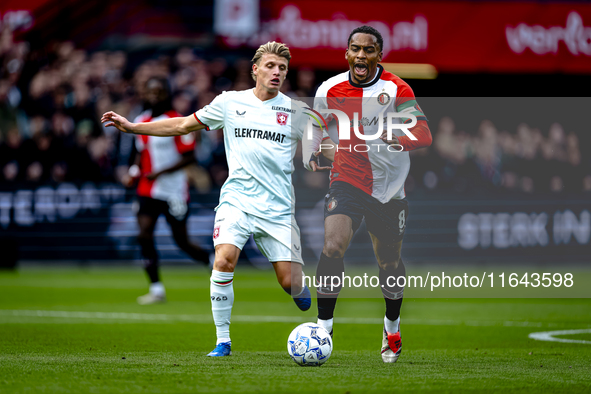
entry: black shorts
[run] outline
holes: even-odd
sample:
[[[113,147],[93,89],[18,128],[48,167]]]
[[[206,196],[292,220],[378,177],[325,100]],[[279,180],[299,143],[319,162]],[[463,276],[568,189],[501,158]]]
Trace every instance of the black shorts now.
[[[166,219],[169,224],[186,222],[189,215],[188,205],[186,201],[182,200],[167,201],[155,199],[147,197],[142,197],[138,197],[139,205],[138,215],[145,215],[156,218],[162,214],[165,215]]]
[[[403,238],[409,213],[407,200],[392,200],[384,204],[361,190],[345,182],[335,181],[331,186],[328,193],[325,198],[324,213],[325,220],[329,215],[342,214],[351,218],[353,223],[353,231],[356,232],[365,217],[366,226],[367,230],[381,241],[389,244],[395,242],[399,242]]]

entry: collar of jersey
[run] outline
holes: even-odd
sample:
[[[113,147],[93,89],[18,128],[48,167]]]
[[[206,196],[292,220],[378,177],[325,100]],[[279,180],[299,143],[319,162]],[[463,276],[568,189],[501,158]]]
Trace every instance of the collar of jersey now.
[[[279,93],[273,98],[268,100],[263,101],[258,98],[255,94],[254,92],[255,88],[252,88],[251,91],[255,99],[260,103],[264,105],[268,105],[266,104],[271,103],[275,100],[279,98],[281,92],[277,92]]]
[[[349,70],[349,82],[353,87],[362,88],[366,88],[372,86],[380,80],[381,75],[383,71],[383,67],[379,64],[377,66],[377,71],[376,75],[372,81],[366,84],[358,84],[352,81],[351,73]]]

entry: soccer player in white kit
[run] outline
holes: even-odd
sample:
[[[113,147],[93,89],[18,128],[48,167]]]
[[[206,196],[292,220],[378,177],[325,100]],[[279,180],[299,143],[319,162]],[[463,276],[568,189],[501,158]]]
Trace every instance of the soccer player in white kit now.
[[[126,133],[160,136],[184,135],[197,130],[224,129],[224,139],[229,170],[229,176],[221,189],[220,202],[216,209],[213,237],[215,249],[215,260],[211,278],[210,293],[217,338],[216,348],[207,356],[227,356],[231,354],[231,343],[229,329],[232,307],[234,298],[233,287],[234,270],[241,250],[252,233],[260,250],[273,265],[279,283],[285,291],[292,295],[300,310],[308,310],[311,304],[309,288],[302,281],[302,266],[300,234],[294,215],[295,200],[290,176],[294,170],[293,159],[298,141],[302,139],[303,133],[308,120],[304,103],[293,100],[279,92],[286,77],[291,56],[287,47],[282,43],[270,42],[260,46],[252,60],[252,75],[257,87],[248,90],[225,92],[216,97],[210,104],[190,116],[147,123],[133,123],[113,112],[103,114],[102,121]]]

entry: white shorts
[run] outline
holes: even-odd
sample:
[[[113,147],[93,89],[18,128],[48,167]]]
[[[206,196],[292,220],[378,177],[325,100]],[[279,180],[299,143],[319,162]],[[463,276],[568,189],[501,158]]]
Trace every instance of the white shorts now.
[[[265,219],[246,213],[227,202],[221,204],[217,209],[215,219],[213,237],[214,246],[221,244],[231,244],[242,250],[251,233],[260,252],[272,262],[286,261],[304,264],[301,255],[300,231],[293,214],[289,220],[280,221]]]

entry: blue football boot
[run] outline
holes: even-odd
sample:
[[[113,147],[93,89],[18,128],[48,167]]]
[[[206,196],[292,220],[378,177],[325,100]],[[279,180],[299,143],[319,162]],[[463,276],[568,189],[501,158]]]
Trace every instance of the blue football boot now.
[[[299,295],[294,297],[294,301],[300,310],[305,311],[307,311],[311,306],[311,294],[309,289],[307,285],[306,284],[303,290]]]
[[[231,342],[222,342],[217,345],[207,356],[210,357],[217,357],[230,356],[231,354]]]

